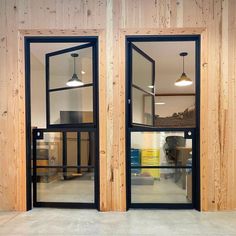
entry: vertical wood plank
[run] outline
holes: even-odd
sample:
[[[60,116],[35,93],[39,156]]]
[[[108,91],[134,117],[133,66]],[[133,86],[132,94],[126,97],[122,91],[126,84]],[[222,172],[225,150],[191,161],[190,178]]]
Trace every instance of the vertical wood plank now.
[[[235,68],[236,56],[236,19],[235,15],[236,7],[236,2],[231,0],[228,3],[228,15],[226,14],[223,16],[228,18],[228,43],[227,47],[228,57],[228,65],[224,65],[228,67],[228,121],[227,129],[228,137],[227,144],[228,144],[227,148],[228,162],[226,168],[228,174],[226,183],[227,185],[227,190],[226,209],[236,209],[236,168],[235,170],[236,165],[235,146],[236,148],[235,137],[236,130],[235,127],[235,103],[236,99],[235,94],[235,89],[236,83],[235,85],[236,72]]]
[[[10,194],[7,186],[10,182],[8,176],[8,168],[3,168],[3,166],[9,166],[9,160],[6,158],[4,158],[7,152],[6,146],[7,142],[7,132],[6,128],[7,122],[7,99],[8,95],[7,90],[7,67],[6,69],[7,63],[7,34],[5,24],[6,26],[6,17],[5,13],[6,9],[6,1],[0,1],[0,9],[4,9],[0,13],[0,54],[2,63],[0,63],[0,92],[1,96],[0,109],[0,145],[1,143],[0,152],[0,179],[5,179],[8,181],[0,181],[0,202],[4,202],[4,206],[0,204],[0,209],[12,209],[11,202],[7,200]]]
[[[107,162],[107,126],[106,119],[107,121],[106,90],[107,92],[106,84],[106,80],[107,76],[106,71],[106,47],[105,32],[102,32],[99,36],[99,43],[100,47],[99,52],[99,122],[99,166],[100,166],[99,170],[100,176],[99,175],[100,183],[100,210],[103,211],[108,211],[110,206],[110,187],[108,179]]]

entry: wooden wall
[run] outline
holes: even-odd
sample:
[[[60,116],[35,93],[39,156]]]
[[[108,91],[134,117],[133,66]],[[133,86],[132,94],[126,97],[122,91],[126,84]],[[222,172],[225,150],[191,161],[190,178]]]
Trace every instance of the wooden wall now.
[[[100,149],[101,163],[101,209],[105,211],[112,210],[125,210],[125,143],[124,76],[122,76],[124,67],[124,41],[120,34],[142,32],[150,33],[159,28],[159,32],[183,32],[188,28],[206,28],[205,47],[202,68],[203,80],[201,90],[201,188],[202,209],[210,211],[230,209],[236,209],[236,110],[235,106],[236,46],[236,0],[106,0],[0,0],[0,147],[0,209],[15,210],[25,210],[25,148],[24,71],[22,57],[22,34],[49,35],[93,34],[92,28],[105,33],[99,34],[104,45],[100,59],[100,80],[102,85],[100,99],[100,107],[103,111],[100,116],[101,140]]]

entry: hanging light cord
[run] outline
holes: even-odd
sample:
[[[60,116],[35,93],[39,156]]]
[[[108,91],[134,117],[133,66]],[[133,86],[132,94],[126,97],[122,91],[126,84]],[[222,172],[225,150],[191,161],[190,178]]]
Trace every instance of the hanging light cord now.
[[[185,73],[184,70],[184,55],[183,58],[183,73]]]
[[[75,67],[75,56],[74,59],[74,74],[76,74]]]

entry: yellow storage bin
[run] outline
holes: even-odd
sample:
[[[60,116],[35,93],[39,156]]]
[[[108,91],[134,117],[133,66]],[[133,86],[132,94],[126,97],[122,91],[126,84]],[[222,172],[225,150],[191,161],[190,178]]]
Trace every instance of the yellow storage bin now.
[[[141,152],[141,165],[144,166],[156,166],[160,165],[160,149],[142,149]],[[153,178],[158,179],[160,178],[160,169],[144,169],[146,168],[142,169],[142,174],[146,174],[145,173],[152,176]]]

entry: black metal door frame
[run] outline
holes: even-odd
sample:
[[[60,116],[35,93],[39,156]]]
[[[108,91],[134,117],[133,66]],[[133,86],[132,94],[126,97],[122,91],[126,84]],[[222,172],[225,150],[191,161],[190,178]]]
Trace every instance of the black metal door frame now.
[[[98,85],[99,87],[98,78],[98,36],[25,36],[24,40],[25,60],[25,106],[26,116],[25,115],[26,122],[26,202],[27,210],[32,210],[32,193],[31,160],[32,154],[33,154],[35,158],[36,152],[36,140],[40,138],[37,134],[42,134],[46,131],[51,132],[94,132],[96,141],[95,148],[95,168],[94,166],[95,174],[94,180],[95,182],[95,203],[66,203],[68,202],[60,203],[37,203],[36,199],[35,190],[33,196],[33,202],[38,206],[52,207],[73,208],[95,208],[99,210],[99,119],[99,106]],[[94,121],[96,121],[93,125],[89,124],[86,127],[85,125],[73,127],[69,125],[64,127],[63,126],[47,127],[47,129],[35,129],[32,137],[31,132],[31,106],[30,91],[31,87],[30,78],[30,74],[31,70],[30,65],[30,47],[31,43],[91,43],[93,47],[93,103]],[[32,153],[32,140],[34,148]],[[33,160],[34,163],[36,167],[35,159]],[[75,167],[79,168],[82,166],[77,166]],[[33,170],[34,174],[35,172],[34,168]]]
[[[155,35],[149,36],[143,35],[141,36],[126,36],[126,206],[127,210],[130,208],[146,208],[169,209],[195,209],[200,210],[200,39],[200,35]],[[139,125],[132,123],[132,96],[131,92],[132,86],[132,58],[131,51],[133,42],[167,42],[170,41],[195,41],[195,54],[196,88],[195,95],[196,117],[196,128],[161,128],[149,127],[146,125]],[[156,131],[156,132],[167,131],[182,131],[185,133],[185,137],[192,139],[192,161],[193,159],[192,168],[192,174],[193,178],[192,183],[192,203],[131,203],[131,164],[130,160],[131,146],[131,132],[137,132],[139,131],[151,132]],[[191,131],[191,135],[187,136],[189,131]],[[165,168],[163,167],[159,166],[159,168]],[[190,168],[185,166],[184,168]]]

